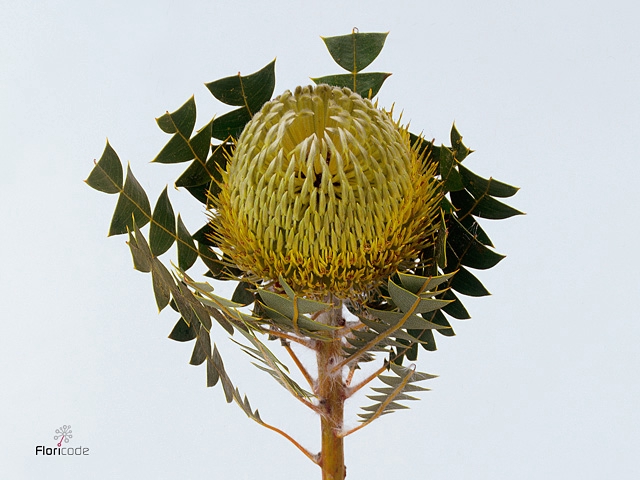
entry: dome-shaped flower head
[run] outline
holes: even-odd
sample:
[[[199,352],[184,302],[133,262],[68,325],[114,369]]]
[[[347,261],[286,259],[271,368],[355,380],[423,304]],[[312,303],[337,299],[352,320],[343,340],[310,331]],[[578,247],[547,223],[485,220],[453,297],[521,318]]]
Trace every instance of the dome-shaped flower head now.
[[[288,91],[264,105],[246,126],[239,138],[219,184],[221,190],[211,212],[215,237],[220,249],[250,278],[276,282],[280,275],[297,292],[318,298],[330,293],[342,298],[352,297],[375,287],[396,271],[414,267],[419,252],[432,242],[441,197],[433,169],[410,143],[408,131],[392,120],[391,115],[349,89],[320,85],[297,88],[294,93]]]

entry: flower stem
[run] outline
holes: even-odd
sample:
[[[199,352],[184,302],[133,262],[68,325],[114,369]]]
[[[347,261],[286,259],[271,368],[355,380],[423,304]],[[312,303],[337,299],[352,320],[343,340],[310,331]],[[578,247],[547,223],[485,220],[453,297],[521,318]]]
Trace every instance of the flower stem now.
[[[342,335],[334,333],[331,341],[317,343],[317,360],[318,370],[317,393],[322,410],[321,423],[322,449],[319,463],[322,469],[322,480],[344,480],[346,473],[344,458],[344,441],[340,434],[343,426],[344,404],[346,398],[342,370],[333,368],[343,359]],[[334,326],[344,325],[341,302],[336,301],[332,309],[319,316],[318,320]]]

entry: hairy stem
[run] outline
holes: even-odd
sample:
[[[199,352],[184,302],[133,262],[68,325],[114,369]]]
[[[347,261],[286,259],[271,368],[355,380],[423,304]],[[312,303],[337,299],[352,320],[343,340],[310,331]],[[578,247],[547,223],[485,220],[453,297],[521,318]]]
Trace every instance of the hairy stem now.
[[[335,370],[334,366],[341,361],[343,356],[342,343],[342,336],[334,331],[332,340],[328,342],[318,342],[317,349],[318,378],[317,385],[317,393],[323,413],[321,415],[321,424],[322,446],[320,461],[323,480],[344,480],[346,473],[346,468],[344,462],[344,441],[340,434],[343,426],[344,404],[346,397],[342,369]],[[319,316],[318,320],[331,325],[340,326],[344,324],[344,320],[342,316],[342,303],[336,300],[332,309]]]

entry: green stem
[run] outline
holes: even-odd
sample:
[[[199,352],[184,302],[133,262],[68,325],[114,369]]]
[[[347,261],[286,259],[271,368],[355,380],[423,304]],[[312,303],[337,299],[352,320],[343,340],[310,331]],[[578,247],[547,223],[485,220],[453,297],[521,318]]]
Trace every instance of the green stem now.
[[[322,451],[319,463],[322,469],[322,480],[344,480],[346,473],[344,458],[344,440],[340,435],[343,426],[344,404],[346,397],[346,387],[343,380],[342,369],[335,370],[335,366],[343,359],[342,336],[335,332],[331,341],[327,342],[318,342],[317,349],[318,378],[317,393],[322,410],[321,419]],[[344,324],[341,302],[335,301],[333,309],[320,315],[318,320],[331,325],[338,326]]]

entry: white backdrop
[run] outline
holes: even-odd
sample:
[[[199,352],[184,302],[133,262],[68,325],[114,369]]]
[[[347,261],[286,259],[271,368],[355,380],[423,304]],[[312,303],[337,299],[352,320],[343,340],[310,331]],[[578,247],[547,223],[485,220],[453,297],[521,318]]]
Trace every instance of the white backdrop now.
[[[192,344],[179,344],[166,338],[177,318],[169,311],[157,316],[149,276],[133,271],[124,237],[105,238],[116,198],[96,192],[83,183],[108,139],[147,190],[153,205],[162,188],[185,167],[148,164],[168,139],[153,120],[196,94],[200,125],[227,109],[210,95],[203,84],[239,72],[250,74],[277,57],[277,93],[309,82],[308,77],[339,73],[319,37],[351,32],[390,31],[384,51],[369,70],[393,72],[378,95],[382,106],[396,105],[414,129],[445,143],[453,120],[475,153],[466,161],[475,172],[523,187],[511,202],[528,216],[483,224],[506,260],[480,277],[494,296],[464,301],[474,319],[455,323],[456,338],[438,337],[438,352],[421,352],[419,369],[440,376],[409,410],[387,416],[347,439],[348,478],[509,479],[636,479],[639,473],[640,325],[635,309],[640,291],[638,276],[638,132],[640,128],[640,59],[639,8],[631,1],[349,1],[302,2],[284,1],[32,1],[0,2],[0,197],[2,228],[0,371],[0,477],[9,479],[220,478],[320,479],[320,471],[286,441],[246,419],[237,406],[225,404],[221,388],[205,389],[205,368],[188,366]],[[267,419],[292,431],[308,448],[319,448],[318,422],[247,361],[219,329],[213,334],[234,381]],[[88,457],[35,456],[36,445],[52,445],[55,428],[72,425],[72,445],[91,448]],[[170,189],[170,197],[192,232],[203,224],[203,211],[186,193]]]

